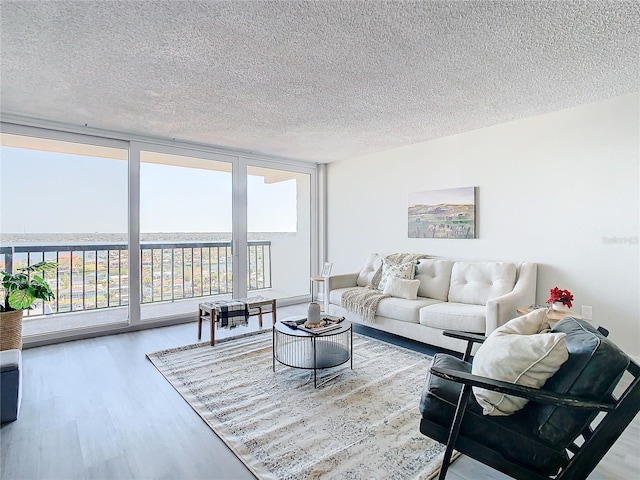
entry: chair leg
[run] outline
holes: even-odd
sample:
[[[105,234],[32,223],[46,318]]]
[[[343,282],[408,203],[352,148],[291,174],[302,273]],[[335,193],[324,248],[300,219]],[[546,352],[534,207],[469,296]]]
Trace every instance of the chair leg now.
[[[438,480],[444,480],[448,469],[455,444],[466,408],[469,397],[472,390],[471,386],[465,384],[460,394],[453,421],[449,434],[445,451],[443,458]]]
[[[466,349],[462,359],[464,360],[462,361],[469,362],[471,355],[471,353],[474,343],[475,342],[469,341],[468,340]]]

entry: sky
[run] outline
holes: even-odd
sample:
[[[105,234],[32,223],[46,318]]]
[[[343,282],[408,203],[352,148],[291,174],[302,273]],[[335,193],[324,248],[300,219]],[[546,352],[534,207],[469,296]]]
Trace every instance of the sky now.
[[[455,204],[460,205],[469,205],[474,204],[474,187],[464,187],[460,188],[446,189],[409,193],[409,206],[422,205]]]
[[[127,231],[127,178],[128,166],[126,161],[2,146],[0,152],[0,230],[4,233],[121,233]],[[142,233],[169,232],[231,232],[231,174],[217,171],[148,163],[141,163],[141,188],[140,225]],[[255,232],[292,232],[296,230],[296,180],[289,180],[272,184],[264,184],[262,177],[248,176],[248,230]]]

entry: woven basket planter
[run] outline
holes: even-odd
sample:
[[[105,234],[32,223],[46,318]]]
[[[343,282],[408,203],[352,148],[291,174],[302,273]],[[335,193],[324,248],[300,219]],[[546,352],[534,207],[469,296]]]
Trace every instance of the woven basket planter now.
[[[18,349],[22,349],[22,328],[23,310],[15,310],[17,311],[0,312],[0,350]]]

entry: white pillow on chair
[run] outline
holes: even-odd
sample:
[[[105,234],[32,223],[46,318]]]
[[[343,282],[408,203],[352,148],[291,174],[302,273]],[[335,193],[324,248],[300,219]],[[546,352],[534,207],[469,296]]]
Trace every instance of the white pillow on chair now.
[[[520,317],[514,318],[491,333],[480,347],[473,359],[472,374],[535,388],[540,388],[567,361],[569,356],[565,342],[565,333],[545,333],[550,331],[546,309],[539,309]],[[483,414],[498,416],[510,415],[523,408],[529,400],[473,386],[474,396],[483,409]]]

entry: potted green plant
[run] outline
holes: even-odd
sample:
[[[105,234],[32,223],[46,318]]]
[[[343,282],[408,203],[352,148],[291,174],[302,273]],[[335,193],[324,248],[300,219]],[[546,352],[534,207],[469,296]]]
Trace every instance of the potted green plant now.
[[[17,269],[16,274],[4,271],[0,272],[2,278],[1,282],[5,292],[4,304],[0,306],[0,350],[22,348],[22,324],[23,310],[30,308],[36,299],[47,301],[56,297],[50,287],[41,275],[37,275],[36,272],[54,269],[58,266],[56,262],[43,261],[23,268]]]

